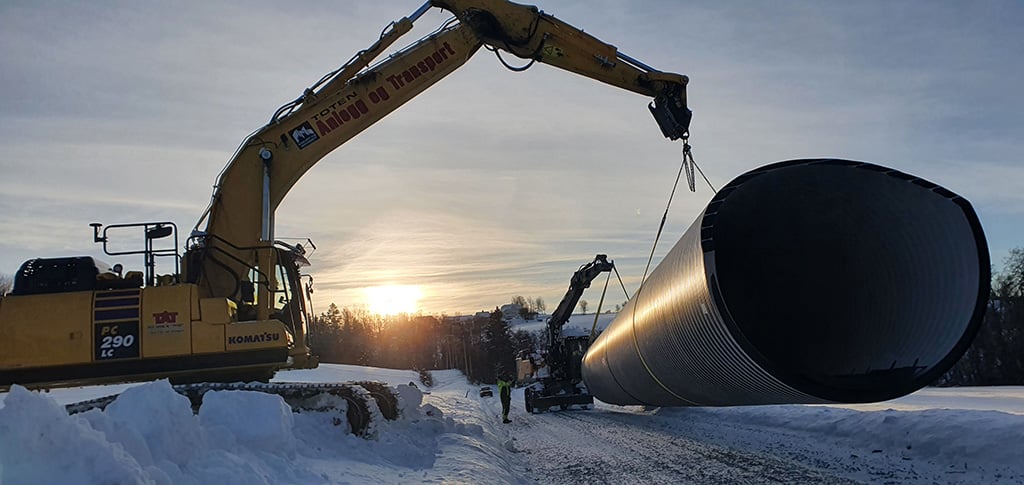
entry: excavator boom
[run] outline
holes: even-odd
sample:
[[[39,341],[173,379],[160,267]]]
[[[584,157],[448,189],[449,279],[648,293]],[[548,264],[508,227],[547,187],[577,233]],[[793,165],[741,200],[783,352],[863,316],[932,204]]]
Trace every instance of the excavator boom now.
[[[568,321],[573,311],[576,307],[584,292],[595,278],[603,272],[610,271],[614,268],[614,262],[608,260],[606,255],[598,254],[592,262],[582,265],[573,275],[566,293],[554,312],[548,322],[548,345],[550,350],[560,346],[561,338],[561,329]]]
[[[200,241],[204,248],[217,246],[186,267],[189,281],[198,282],[205,294],[237,298],[238,281],[254,267],[269,266],[270,260],[253,261],[253,252],[234,249],[258,247],[273,242],[274,212],[290,189],[317,161],[463,65],[481,47],[544,63],[652,98],[650,108],[663,133],[670,139],[686,138],[691,114],[686,105],[686,76],[658,71],[620,52],[616,48],[532,6],[521,5],[501,0],[432,0],[408,17],[392,23],[379,40],[275,113],[270,122],[246,140],[220,176],[210,206],[196,226],[196,233],[206,237]],[[432,6],[453,12],[457,20],[373,66],[371,62],[412,27],[413,22]],[[205,231],[198,230],[204,219],[207,223]]]

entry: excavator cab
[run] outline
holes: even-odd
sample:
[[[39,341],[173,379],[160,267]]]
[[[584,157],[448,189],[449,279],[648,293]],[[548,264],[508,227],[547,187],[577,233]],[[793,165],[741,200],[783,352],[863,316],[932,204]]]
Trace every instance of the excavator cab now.
[[[304,247],[300,244],[292,245],[279,241],[274,246],[275,263],[273,270],[272,288],[269,289],[270,318],[280,321],[287,327],[294,340],[294,348],[305,349],[303,353],[293,354],[293,357],[308,356],[309,351],[307,339],[312,316],[312,277],[305,286],[302,281],[303,275],[299,269],[310,265]],[[251,304],[244,303],[252,313],[244,315],[248,319],[258,319],[258,293],[254,281],[258,281],[257,277],[243,285],[252,288],[246,296],[252,296]],[[249,276],[256,277],[256,271]]]

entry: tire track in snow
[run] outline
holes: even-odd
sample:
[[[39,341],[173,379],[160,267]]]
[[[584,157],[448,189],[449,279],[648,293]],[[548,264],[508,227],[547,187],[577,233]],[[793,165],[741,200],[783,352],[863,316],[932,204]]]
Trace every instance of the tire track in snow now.
[[[528,477],[541,483],[749,483],[856,483],[849,480],[773,456],[748,452],[702,442],[670,433],[653,426],[649,416],[592,411],[572,411],[519,416],[513,427],[517,448],[527,454]]]

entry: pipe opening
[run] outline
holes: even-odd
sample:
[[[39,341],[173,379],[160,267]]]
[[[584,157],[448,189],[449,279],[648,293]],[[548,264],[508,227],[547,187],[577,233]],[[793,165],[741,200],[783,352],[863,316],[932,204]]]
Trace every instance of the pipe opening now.
[[[705,218],[704,251],[713,254],[707,270],[720,289],[720,302],[727,325],[746,352],[759,364],[786,384],[827,400],[850,402],[880,401],[903,395],[926,385],[955,362],[975,335],[988,286],[988,257],[982,233],[970,205],[957,203],[954,194],[900,173],[873,170],[876,166],[834,162],[793,164],[758,173],[735,186]]]

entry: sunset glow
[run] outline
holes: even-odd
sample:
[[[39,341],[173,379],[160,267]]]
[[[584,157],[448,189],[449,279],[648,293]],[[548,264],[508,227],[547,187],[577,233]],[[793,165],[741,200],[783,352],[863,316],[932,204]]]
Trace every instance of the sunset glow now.
[[[381,315],[392,315],[404,313],[415,313],[418,309],[418,303],[423,294],[419,286],[413,285],[390,285],[386,286],[369,287],[364,289],[368,303],[371,312]]]

